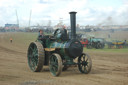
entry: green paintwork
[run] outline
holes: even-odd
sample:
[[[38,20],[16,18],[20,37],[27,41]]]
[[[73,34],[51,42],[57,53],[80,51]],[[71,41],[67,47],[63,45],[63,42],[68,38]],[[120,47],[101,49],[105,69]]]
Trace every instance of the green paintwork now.
[[[54,41],[49,40],[51,39],[47,39],[45,43],[46,48],[55,48],[57,50],[58,48],[60,55],[61,53],[61,57],[62,59],[67,61],[67,62],[63,64],[69,65],[73,65],[77,63],[74,63],[72,58],[70,56],[69,57],[65,51],[66,47],[64,46],[69,42],[67,41],[62,41],[59,39],[58,39]],[[40,40],[36,40],[39,42],[43,44],[44,43]]]
[[[54,51],[55,54],[57,50],[57,53],[59,53],[63,61],[64,60],[67,62],[63,64],[72,65],[76,64],[73,62],[73,58],[72,58],[66,53],[65,49],[67,49],[65,45],[70,42],[68,40],[66,41],[62,41],[61,37],[61,33],[60,30],[62,29],[58,29],[55,33],[54,35],[55,41],[53,38],[53,41],[51,37],[53,36],[49,35],[46,35],[47,39],[46,37],[45,44],[40,40],[37,39],[37,41],[41,43],[42,45],[43,43],[44,49],[47,48],[51,49],[49,48],[54,49],[56,50],[49,51],[52,53]],[[48,51],[47,49],[46,51]]]
[[[90,38],[88,39],[90,43],[91,42],[93,41],[94,42],[98,42],[98,41],[102,43],[105,43],[105,39],[103,38]]]

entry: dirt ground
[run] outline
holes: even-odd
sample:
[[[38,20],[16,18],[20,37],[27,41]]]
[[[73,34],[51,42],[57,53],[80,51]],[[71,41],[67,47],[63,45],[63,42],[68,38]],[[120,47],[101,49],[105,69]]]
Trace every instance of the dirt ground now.
[[[128,53],[115,53],[109,52],[111,53],[105,52],[96,52],[90,51],[92,52],[87,51],[87,53],[91,56],[92,60],[92,69],[90,73],[88,74],[82,74],[79,72],[77,67],[72,67],[70,68],[66,71],[62,72],[62,74],[58,77],[53,77],[50,73],[48,67],[46,66],[42,72],[34,73],[36,72],[31,72],[28,66],[27,61],[27,57],[26,52],[27,54],[27,49],[26,45],[18,45],[18,43],[6,43],[0,42],[0,85],[128,85]]]

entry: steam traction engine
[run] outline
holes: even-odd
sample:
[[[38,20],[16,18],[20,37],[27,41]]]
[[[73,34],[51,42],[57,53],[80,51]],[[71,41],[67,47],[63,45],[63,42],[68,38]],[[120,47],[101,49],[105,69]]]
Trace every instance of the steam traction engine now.
[[[28,46],[28,51],[27,55],[28,59],[28,64],[30,68],[33,72],[40,72],[42,69],[44,65],[49,66],[50,71],[53,76],[59,76],[63,69],[64,70],[65,70],[72,65],[78,65],[78,68],[81,73],[87,74],[91,71],[92,63],[91,58],[85,53],[83,53],[83,47],[79,40],[76,39],[76,12],[70,12],[71,28],[71,36],[65,35],[64,36],[62,30],[59,29],[55,30],[55,31],[53,36],[47,35],[46,34],[45,39],[44,41],[38,40],[35,42],[30,43],[29,48]],[[74,59],[78,58],[78,62],[74,62]],[[68,37],[65,37],[66,36]]]

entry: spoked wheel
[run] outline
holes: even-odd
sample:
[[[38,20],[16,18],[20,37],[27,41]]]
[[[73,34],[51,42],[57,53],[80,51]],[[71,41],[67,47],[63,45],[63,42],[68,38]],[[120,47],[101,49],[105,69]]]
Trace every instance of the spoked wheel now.
[[[102,44],[101,43],[97,43],[96,48],[97,49],[98,49],[102,48]]]
[[[50,60],[49,66],[51,74],[54,76],[59,76],[62,71],[62,60],[59,54],[55,53],[51,55]]]
[[[41,71],[42,68],[44,63],[45,56],[44,49],[41,43],[37,42],[34,42],[30,43],[28,50],[27,56],[28,58],[28,64],[31,70],[35,72],[37,72]]]
[[[81,73],[87,74],[91,71],[92,63],[90,56],[87,54],[83,53],[81,54],[83,55],[79,56],[78,61],[78,68]]]

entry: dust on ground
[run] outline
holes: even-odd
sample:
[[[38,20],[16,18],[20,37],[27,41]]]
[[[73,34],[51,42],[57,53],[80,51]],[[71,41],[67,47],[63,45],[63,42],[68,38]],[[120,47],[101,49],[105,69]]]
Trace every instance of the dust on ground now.
[[[87,51],[87,53],[91,56],[92,60],[92,71],[88,74],[82,74],[79,72],[77,67],[72,67],[70,68],[66,71],[62,72],[62,74],[58,77],[54,77],[51,75],[47,66],[45,66],[43,71],[38,73],[32,72],[30,70],[27,63],[27,49],[26,45],[18,45],[18,43],[5,43],[1,42],[0,45],[0,85],[127,85],[128,83],[128,53],[115,53],[109,52],[111,53],[105,52],[91,52]]]

